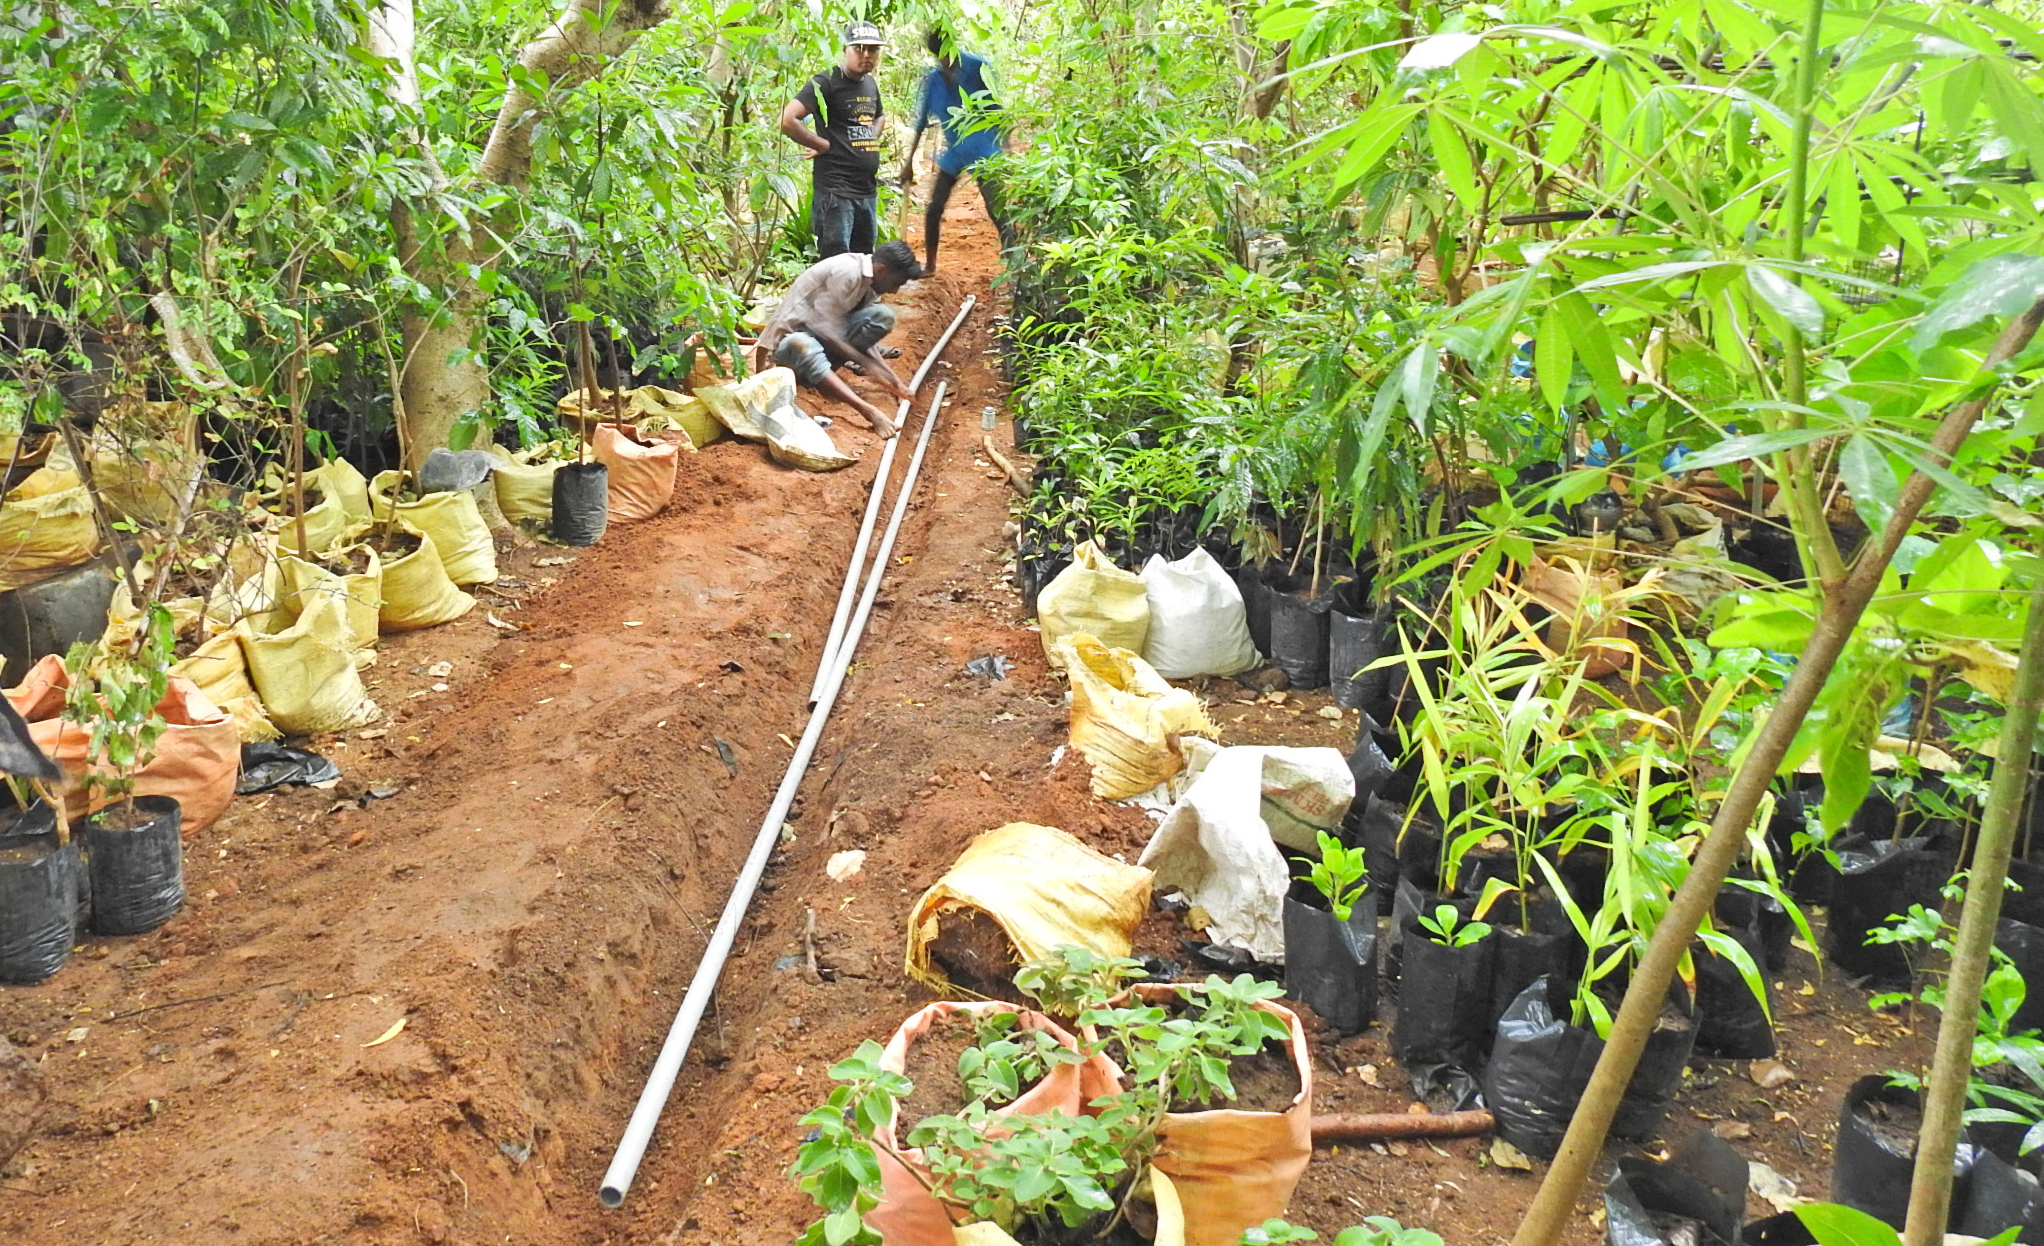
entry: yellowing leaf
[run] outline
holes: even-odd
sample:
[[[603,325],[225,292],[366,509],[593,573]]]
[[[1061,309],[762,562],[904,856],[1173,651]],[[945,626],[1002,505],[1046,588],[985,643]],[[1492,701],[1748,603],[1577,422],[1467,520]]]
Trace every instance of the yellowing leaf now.
[[[363,1049],[372,1048],[388,1042],[395,1038],[406,1028],[407,1018],[401,1017],[379,1037],[362,1045]]]

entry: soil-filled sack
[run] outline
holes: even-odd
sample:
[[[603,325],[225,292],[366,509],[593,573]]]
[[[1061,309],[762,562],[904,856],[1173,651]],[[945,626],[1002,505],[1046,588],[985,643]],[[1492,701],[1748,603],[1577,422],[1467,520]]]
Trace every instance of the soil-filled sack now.
[[[1284,1018],[1290,1031],[1286,1052],[1301,1089],[1284,1111],[1253,1111],[1236,1108],[1167,1112],[1160,1130],[1160,1146],[1154,1166],[1171,1177],[1184,1208],[1187,1246],[1238,1246],[1245,1231],[1283,1213],[1311,1157],[1312,1067],[1303,1025],[1291,1010],[1265,1000],[1256,1007]],[[1144,984],[1132,989],[1145,1003],[1168,1006],[1177,999],[1177,988],[1166,984]]]
[[[134,935],[155,929],[177,912],[185,898],[179,806],[175,800],[159,796],[137,796],[132,803],[117,801],[80,823],[92,896],[91,930],[103,935]]]
[[[383,601],[383,577],[381,561],[374,549],[365,543],[332,550],[329,557],[363,569],[339,573],[326,560],[309,562],[288,554],[279,559],[284,581],[283,607],[297,617],[315,595],[332,597],[340,604],[350,638],[359,652],[358,666],[373,658],[373,649],[379,633],[379,616]]]
[[[1171,686],[1133,652],[1108,646],[1082,632],[1063,639],[1057,649],[1071,679],[1070,741],[1092,765],[1091,792],[1104,800],[1124,799],[1150,790],[1185,768],[1179,737],[1190,734],[1217,735],[1197,695]]]
[[[1496,942],[1494,933],[1462,946],[1449,946],[1429,937],[1414,914],[1400,922],[1402,959],[1397,1009],[1390,1042],[1399,1064],[1413,1075],[1417,1088],[1434,1080],[1434,1070],[1444,1066],[1473,1073],[1479,1069],[1488,1050],[1492,971]]]
[[[1765,966],[1766,958],[1757,938],[1746,929],[1724,931],[1744,949],[1760,971],[1760,994],[1756,995],[1736,963],[1699,941],[1692,949],[1697,981],[1697,1051],[1735,1060],[1773,1057],[1777,1041],[1770,1021],[1771,989]]]
[[[33,472],[0,500],[0,592],[29,584],[90,558],[99,546],[100,536],[89,493],[77,473],[44,466]]]
[[[186,679],[173,675],[156,710],[166,720],[149,761],[133,772],[135,794],[171,797],[183,808],[186,834],[209,828],[230,803],[239,763],[240,727]],[[61,659],[51,655],[38,662],[22,683],[3,694],[28,723],[32,740],[63,768],[62,798],[69,816],[80,817],[109,802],[102,792],[88,803],[84,778],[90,766],[90,733],[83,725],[62,720],[62,712],[72,680]]]
[[[1370,715],[1389,714],[1389,668],[1370,669],[1378,660],[1398,651],[1389,606],[1366,609],[1358,605],[1354,614],[1344,608],[1345,594],[1337,591],[1329,612],[1329,675],[1334,703],[1341,707],[1359,709]]]
[[[334,459],[306,472],[305,479],[308,488],[316,488],[327,498],[335,502],[342,512],[358,522],[372,517],[369,483],[359,470],[345,459]]]
[[[411,525],[400,522],[397,530],[413,548],[385,550],[382,563],[382,602],[378,614],[379,630],[386,632],[414,630],[450,622],[466,614],[476,604],[474,597],[458,588],[446,571],[433,540]]]
[[[600,421],[628,422],[650,438],[677,432],[690,448],[700,448],[723,436],[725,430],[702,399],[658,386],[647,385],[619,394],[601,388],[592,409],[585,407],[585,391],[573,388],[558,401],[557,409],[564,415],[586,427]]]
[[[360,727],[377,717],[378,709],[368,695],[355,664],[356,647],[343,598],[315,593],[290,627],[273,634],[252,636],[243,642],[251,677],[273,723],[286,734],[312,735]]]
[[[1830,1200],[1851,1207],[1899,1229],[1906,1220],[1921,1119],[1921,1099],[1916,1090],[1892,1084],[1886,1074],[1872,1074],[1855,1081],[1844,1096],[1838,1120]],[[1972,1175],[1981,1154],[1962,1126],[1954,1157],[1948,1225],[1956,1222],[1969,1201]]]
[[[493,536],[473,494],[466,490],[428,494],[418,499],[394,503],[397,519],[431,538],[439,560],[450,580],[459,585],[494,582],[498,574]],[[402,472],[388,471],[379,474],[371,483],[371,497],[379,524],[389,518],[395,491],[402,482]]]
[[[1989,1152],[1980,1154],[1974,1166],[1965,1203],[1958,1206],[1956,1199],[1952,1227],[1956,1233],[1969,1237],[1988,1239],[2013,1226],[2022,1229],[2016,1240],[2026,1246],[2044,1244],[2044,1194],[2037,1177]]]
[[[1934,910],[1940,903],[1940,891],[1953,872],[1956,853],[1950,842],[1919,837],[1870,841],[1856,834],[1837,841],[1838,869],[1833,885],[1832,906],[1826,926],[1826,953],[1852,975],[1868,976],[1877,987],[1908,984],[1914,973],[1908,945],[1866,943],[1867,933],[1918,903]]]
[[[1521,584],[1531,598],[1555,614],[1544,640],[1557,653],[1580,657],[1584,676],[1594,679],[1613,674],[1637,660],[1638,652],[1628,619],[1608,601],[1624,587],[1623,578],[1614,572],[1591,572],[1575,559],[1563,557],[1550,562],[1535,556],[1525,570]]]
[[[1160,555],[1152,556],[1141,572],[1150,620],[1141,655],[1158,673],[1168,679],[1207,675],[1230,676],[1257,666],[1261,659],[1249,635],[1241,591],[1210,553],[1198,548],[1183,558],[1168,562]]]
[[[1076,546],[1071,564],[1037,594],[1037,612],[1041,639],[1052,669],[1063,669],[1066,660],[1058,642],[1082,633],[1107,646],[1141,654],[1147,638],[1149,623],[1148,593],[1141,578],[1118,567],[1090,540]]]
[[[167,525],[174,521],[188,485],[203,465],[189,444],[178,439],[137,435],[117,436],[104,427],[94,432],[83,447],[92,467],[93,484],[110,513],[119,518],[155,525]],[[73,462],[67,448],[60,447],[52,461],[60,466]]]
[[[508,521],[538,532],[546,532],[551,522],[554,473],[565,464],[541,457],[552,449],[551,445],[541,447],[536,451],[518,455],[492,443],[486,448],[498,462],[490,480],[498,507]]]
[[[248,673],[244,641],[254,633],[244,621],[227,630],[216,633],[171,667],[170,674],[188,679],[216,707],[234,721],[243,743],[273,740],[280,734],[270,721]]]
[[[1704,1129],[1696,1129],[1679,1143],[1664,1163],[1638,1156],[1623,1156],[1605,1192],[1606,1246],[1672,1246],[1675,1241],[1694,1242],[1696,1246],[1737,1246],[1749,1175],[1748,1163],[1727,1144]],[[1690,1220],[1702,1231],[1695,1237],[1669,1234],[1663,1225]]]
[[[1361,1032],[1375,1016],[1377,1005],[1377,897],[1368,891],[1354,901],[1347,921],[1339,920],[1316,891],[1309,899],[1298,899],[1296,894],[1285,899],[1283,909],[1285,948],[1284,990],[1289,997],[1310,1007],[1331,1028],[1346,1035]]]
[[[672,443],[640,440],[635,429],[615,424],[599,424],[591,440],[596,458],[608,468],[608,512],[610,520],[629,522],[650,518],[666,508],[673,496],[680,447]]]
[[[863,1218],[868,1226],[881,1234],[886,1246],[951,1246],[953,1224],[945,1208],[923,1183],[931,1177],[918,1149],[905,1145],[905,1139],[920,1122],[900,1119],[900,1103],[877,1132],[872,1145],[881,1170],[883,1190],[879,1204]],[[1118,1069],[1097,1054],[1086,1061],[1057,1065],[1011,1102],[991,1108],[992,1117],[1057,1114],[1078,1117],[1089,1101],[1118,1090]],[[973,1022],[998,1014],[1015,1014],[1019,1030],[1047,1033],[1059,1046],[1077,1053],[1077,1039],[1043,1014],[995,1001],[973,1003],[942,1001],[928,1005],[904,1021],[886,1043],[879,1061],[881,1069],[906,1076],[910,1049],[938,1024],[958,1018]],[[961,1102],[946,1109],[944,1114],[955,1114],[967,1105]],[[913,1166],[924,1175],[922,1180],[908,1170]]]
[[[554,473],[552,484],[550,535],[555,542],[572,547],[582,548],[598,544],[607,529],[608,515],[608,468],[602,462],[577,462],[567,463]]]
[[[1197,750],[1194,774],[1145,847],[1138,863],[1154,870],[1159,890],[1177,889],[1209,915],[1208,935],[1212,943],[1244,949],[1261,962],[1278,963],[1285,958],[1283,902],[1292,881],[1280,844],[1300,852],[1318,852],[1317,833],[1338,826],[1349,802],[1353,782],[1340,752],[1330,748],[1233,747],[1214,749],[1209,746]]]
[[[1316,689],[1328,685],[1331,635],[1330,602],[1326,592],[1314,597],[1310,576],[1265,576],[1265,582],[1269,597],[1270,621],[1269,653],[1272,664],[1285,673],[1290,687],[1296,690]]]
[[[1148,911],[1152,877],[1147,869],[1129,866],[1097,852],[1060,829],[1013,822],[977,837],[915,905],[908,924],[907,971],[914,978],[941,990],[946,980],[932,959],[932,946],[941,937],[946,919],[962,916],[989,919],[1008,940],[1013,965],[1042,958],[1064,945],[1082,946],[1104,956],[1128,957],[1133,934]]]
[[[1570,990],[1548,978],[1525,989],[1499,1022],[1483,1086],[1500,1135],[1527,1154],[1542,1159],[1553,1158],[1605,1044],[1591,1028],[1569,1024]],[[1665,1117],[1694,1043],[1695,1024],[1678,986],[1671,993],[1614,1116],[1611,1133],[1628,1141],[1651,1138]]]
[[[0,983],[22,985],[40,983],[55,974],[69,960],[75,941],[83,869],[78,840],[59,846],[52,811],[39,803],[18,814],[1,815],[15,820],[0,830]]]

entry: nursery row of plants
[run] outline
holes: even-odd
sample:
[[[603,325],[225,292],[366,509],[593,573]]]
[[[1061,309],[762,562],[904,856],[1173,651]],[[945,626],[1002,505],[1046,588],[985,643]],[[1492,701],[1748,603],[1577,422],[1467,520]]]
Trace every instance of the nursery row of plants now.
[[[2044,142],[2035,15],[1928,4],[1852,10],[1646,4],[1582,11],[1285,3],[1227,19],[1192,4],[1127,17],[1090,13],[1029,145],[1003,162],[1000,186],[1023,240],[1010,254],[1016,441],[1039,459],[1018,535],[1017,584],[1034,601],[1070,567],[1150,572],[1201,548],[1234,574],[1257,646],[1299,687],[1326,683],[1381,725],[1358,746],[1356,803],[1317,853],[1295,851],[1284,955],[1291,994],[1342,1030],[1370,1021],[1382,939],[1426,963],[1427,1008],[1399,1011],[1391,1039],[1419,1094],[1447,1107],[1484,1092],[1503,1136],[1544,1157],[1586,1116],[1588,1146],[1561,1151],[1520,1240],[1551,1242],[1604,1135],[1649,1137],[1691,1051],[1758,1057],[1773,1052],[1770,985],[1795,939],[1896,1006],[1918,993],[1946,1019],[1939,1071],[1895,1070],[1930,1086],[1913,1198],[1892,1169],[1879,1205],[1844,1181],[1834,1192],[1927,1242],[1971,1213],[1937,1160],[1961,1126],[2005,1164],[2035,1166],[2040,1089],[2033,965],[2036,681],[2018,681],[2037,598],[2037,327],[2044,314],[2044,244],[2031,172]],[[1294,977],[1295,935],[1348,964]]]

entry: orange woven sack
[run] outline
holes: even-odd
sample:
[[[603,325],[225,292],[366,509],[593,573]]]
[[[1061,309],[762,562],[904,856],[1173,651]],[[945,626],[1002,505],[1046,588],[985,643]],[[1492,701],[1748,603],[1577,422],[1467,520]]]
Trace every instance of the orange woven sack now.
[[[1160,1129],[1160,1147],[1153,1166],[1170,1176],[1184,1210],[1187,1246],[1237,1246],[1246,1230],[1282,1215],[1311,1157],[1312,1065],[1303,1027],[1295,1012],[1266,1000],[1257,1006],[1285,1018],[1290,1031],[1288,1049],[1302,1088],[1289,1108],[1279,1113],[1228,1108],[1166,1114]],[[1168,1006],[1178,998],[1174,985],[1151,982],[1130,988],[1144,1003]]]
[[[168,795],[181,805],[183,833],[188,836],[204,830],[219,818],[233,798],[239,765],[241,727],[215,705],[190,679],[173,675],[157,710],[166,720],[150,761],[135,773],[135,795]],[[62,720],[62,714],[70,679],[61,658],[50,654],[33,666],[23,683],[2,693],[29,724],[31,738],[64,772],[61,794],[68,817],[80,817],[112,802],[100,797],[88,804],[84,784],[91,735],[84,726]]]
[[[880,1203],[864,1219],[881,1236],[886,1246],[953,1246],[953,1224],[946,1209],[907,1168],[921,1163],[919,1150],[902,1146],[897,1137],[905,1122],[891,1118],[876,1134],[873,1147],[884,1181]],[[1059,1113],[1078,1117],[1089,1099],[1114,1092],[1118,1075],[1112,1063],[1097,1055],[1082,1064],[1058,1066],[1012,1102],[994,1111],[994,1117]],[[908,1049],[942,1019],[959,1016],[975,1019],[999,1013],[1018,1013],[1021,1028],[1044,1031],[1063,1046],[1076,1049],[1076,1039],[1042,1014],[997,1001],[965,1002],[936,1001],[905,1020],[886,1043],[879,1065],[890,1072],[905,1073]]]
[[[612,521],[634,521],[649,518],[665,508],[673,494],[680,447],[676,443],[643,440],[637,430],[627,426],[607,423],[598,425],[591,440],[598,460],[608,467],[609,489],[608,494],[609,516]]]

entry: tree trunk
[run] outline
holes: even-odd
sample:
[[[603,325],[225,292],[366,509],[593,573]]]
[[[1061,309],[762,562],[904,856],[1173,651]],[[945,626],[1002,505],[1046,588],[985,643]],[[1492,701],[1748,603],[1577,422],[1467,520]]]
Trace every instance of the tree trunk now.
[[[510,232],[499,222],[477,222],[468,233],[450,229],[437,249],[421,244],[416,215],[405,208],[397,220],[401,259],[409,276],[448,295],[442,304],[409,312],[404,325],[404,352],[396,411],[406,466],[415,470],[433,448],[446,446],[457,421],[488,406],[490,378],[484,357],[487,301],[473,273],[494,266],[499,256],[497,240]],[[514,83],[508,90],[491,133],[470,177],[472,184],[525,189],[532,173],[532,132],[549,103],[596,77],[640,36],[670,15],[664,0],[566,0],[559,12],[519,55],[520,67],[550,84],[542,97]],[[409,45],[386,53],[410,27],[410,0],[387,0],[370,28],[370,46],[397,62],[392,98],[416,104],[417,90]]]
[[[1946,983],[1933,1068],[1927,1082],[1903,1242],[1908,1246],[1936,1246],[1943,1241],[1949,1216],[1954,1151],[1959,1138],[1973,1066],[1972,1059],[1983,985],[1990,965],[2009,863],[2024,801],[2040,707],[2044,707],[2044,582],[2030,594],[2026,628],[2011,695],[2006,702],[1988,801],[1982,818]]]

